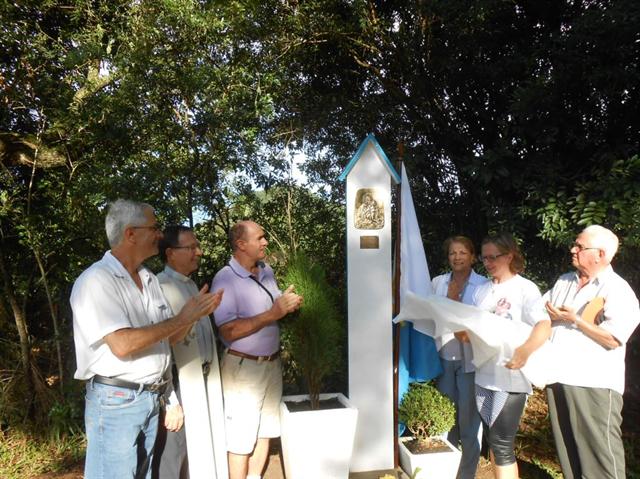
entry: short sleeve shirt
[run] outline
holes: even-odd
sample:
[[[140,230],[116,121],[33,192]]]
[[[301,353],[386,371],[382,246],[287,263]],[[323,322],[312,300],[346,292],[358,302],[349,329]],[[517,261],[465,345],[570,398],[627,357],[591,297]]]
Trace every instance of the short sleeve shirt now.
[[[597,276],[578,290],[578,274],[573,272],[562,275],[545,295],[544,299],[549,301],[557,307],[564,305],[572,307],[579,315],[591,300],[597,297],[604,297],[604,307],[600,327],[606,330],[620,342],[622,346],[612,349],[608,349],[598,344],[581,331],[561,322],[553,321],[551,340],[554,352],[561,358],[558,362],[562,367],[558,372],[559,383],[583,387],[594,387],[611,389],[623,394],[625,385],[625,364],[626,342],[640,322],[640,312],[638,300],[630,285],[609,266]]]
[[[101,260],[95,263],[82,273],[74,283],[70,300],[73,313],[74,340],[76,353],[77,367],[74,377],[81,380],[87,380],[97,374],[140,383],[152,383],[162,378],[170,363],[170,347],[167,340],[163,340],[124,359],[120,359],[112,353],[103,337],[120,329],[144,327],[171,318],[171,310],[165,299],[156,276],[142,265],[138,271],[143,287],[141,291],[123,265],[108,250]]]
[[[241,266],[235,258],[231,258],[228,265],[221,269],[214,278],[210,290],[214,292],[224,288],[224,293],[220,304],[216,309],[214,313],[215,322],[218,327],[236,319],[249,318],[263,313],[271,308],[275,299],[281,295],[275,279],[273,271],[270,266],[265,265],[258,268],[257,277],[251,278],[251,273]],[[259,356],[272,354],[279,350],[280,343],[278,322],[274,322],[252,334],[229,343],[223,341],[226,347],[244,353]]]
[[[538,287],[531,281],[519,275],[517,275],[502,283],[494,283],[489,281],[479,286],[474,293],[474,304],[484,310],[509,319],[513,321],[519,321],[534,326],[540,321],[549,319],[544,307]],[[511,370],[500,364],[487,363],[476,370],[476,384],[491,390],[532,393],[531,383],[527,380],[520,370]]]

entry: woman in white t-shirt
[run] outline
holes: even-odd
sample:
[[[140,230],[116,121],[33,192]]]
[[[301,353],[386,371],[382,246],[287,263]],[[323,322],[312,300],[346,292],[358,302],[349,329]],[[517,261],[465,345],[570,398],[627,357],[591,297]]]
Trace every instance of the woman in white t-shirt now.
[[[462,446],[462,456],[456,479],[474,479],[480,454],[482,433],[480,417],[475,402],[475,394],[474,367],[472,363],[472,349],[466,332],[461,331],[456,333],[451,333],[435,338],[441,361],[443,372],[437,379],[436,385],[439,390],[453,401],[456,407],[456,423],[446,437],[455,447]],[[472,303],[473,295],[477,287],[488,281],[485,277],[476,273],[472,267],[476,259],[476,251],[472,241],[464,236],[452,236],[444,242],[444,251],[447,257],[451,272],[435,277],[432,281],[434,294],[445,297],[468,304]]]
[[[488,432],[487,436],[495,477],[501,479],[518,478],[518,469],[514,451],[515,438],[526,401],[527,394],[532,394],[531,384],[519,369],[525,365],[530,355],[542,345],[550,335],[550,321],[541,301],[541,295],[536,285],[518,274],[524,270],[524,260],[517,244],[510,234],[503,233],[485,238],[482,244],[480,257],[492,280],[476,288],[473,300],[474,304],[480,308],[500,316],[531,325],[532,329],[528,339],[514,350],[512,358],[505,363],[501,362],[485,364],[476,370],[475,376],[477,405],[484,425]]]

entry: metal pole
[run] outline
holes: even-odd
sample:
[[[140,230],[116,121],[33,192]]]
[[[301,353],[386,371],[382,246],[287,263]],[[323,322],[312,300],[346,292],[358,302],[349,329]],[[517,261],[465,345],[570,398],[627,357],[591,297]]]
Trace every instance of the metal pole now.
[[[394,253],[395,259],[393,281],[393,305],[392,312],[394,318],[400,312],[400,304],[401,250],[401,219],[402,207],[401,190],[402,186],[400,182],[396,187],[396,229]],[[400,348],[400,324],[393,324],[393,384],[394,406],[393,414],[394,434],[394,465],[397,469],[399,465],[398,432],[398,406],[399,402],[398,393],[398,372]],[[401,175],[402,164],[404,153],[404,144],[400,141],[397,146],[397,170]]]

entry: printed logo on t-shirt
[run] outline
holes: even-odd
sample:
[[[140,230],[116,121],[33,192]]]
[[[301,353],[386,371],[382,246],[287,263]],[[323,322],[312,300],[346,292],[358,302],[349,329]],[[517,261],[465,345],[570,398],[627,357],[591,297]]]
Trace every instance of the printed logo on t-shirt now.
[[[497,303],[494,311],[493,312],[497,315],[511,320],[512,316],[509,311],[511,307],[511,305],[506,298],[501,298]]]

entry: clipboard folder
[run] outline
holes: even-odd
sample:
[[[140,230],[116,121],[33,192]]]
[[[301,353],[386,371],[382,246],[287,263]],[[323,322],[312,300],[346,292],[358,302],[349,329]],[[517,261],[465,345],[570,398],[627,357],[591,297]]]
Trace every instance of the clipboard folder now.
[[[603,321],[603,313],[605,298],[597,296],[585,305],[581,314],[581,319],[586,322],[597,325]]]

